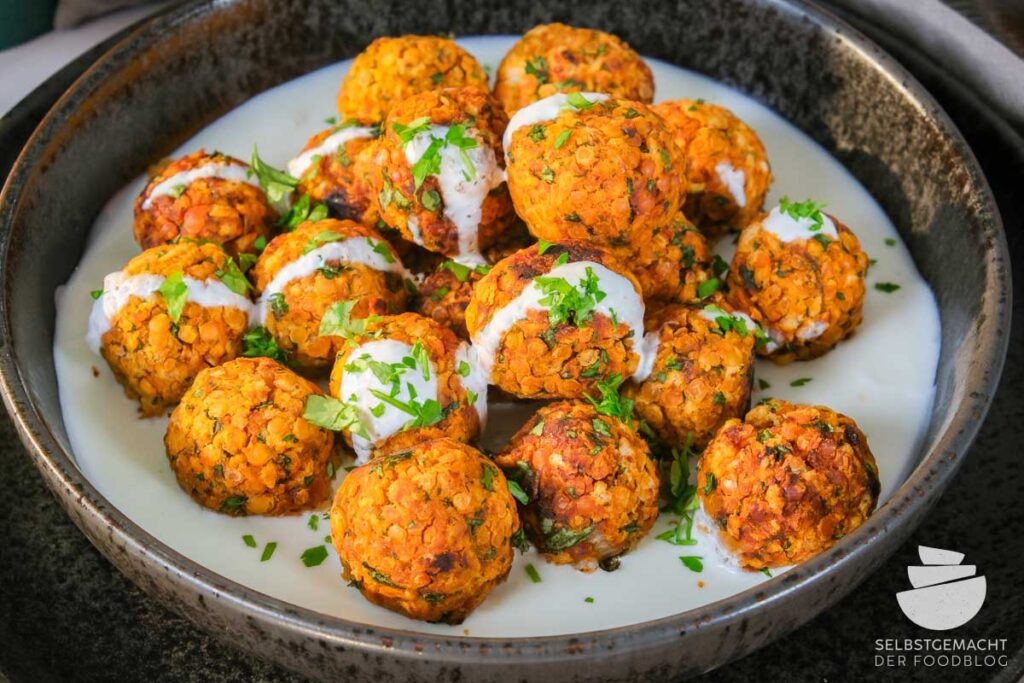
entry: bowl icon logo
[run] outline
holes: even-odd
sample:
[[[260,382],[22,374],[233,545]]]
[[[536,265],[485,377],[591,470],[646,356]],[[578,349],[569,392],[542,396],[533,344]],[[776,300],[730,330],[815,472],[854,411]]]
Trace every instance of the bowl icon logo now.
[[[904,614],[914,623],[927,629],[939,631],[954,629],[967,623],[980,611],[986,596],[987,584],[984,576],[976,576],[976,566],[961,564],[965,556],[958,552],[919,545],[918,550],[922,565],[908,567],[908,576],[913,589],[897,593],[897,601]]]

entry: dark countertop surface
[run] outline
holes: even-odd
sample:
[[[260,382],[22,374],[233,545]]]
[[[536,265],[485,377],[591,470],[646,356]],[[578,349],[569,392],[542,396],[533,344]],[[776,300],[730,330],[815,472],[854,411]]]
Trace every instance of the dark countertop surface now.
[[[1021,276],[1014,283],[1014,320],[1006,371],[980,436],[957,479],[909,542],[842,602],[775,644],[708,675],[716,681],[825,681],[868,680],[1017,681],[1024,675],[1024,472],[1021,465],[1024,422],[1024,288]],[[5,414],[0,414],[0,681],[102,680],[219,681],[295,681],[300,679],[277,666],[242,653],[160,606],[120,575],[74,527],[44,486]],[[897,41],[858,22],[860,27],[893,52],[933,91],[957,122],[978,156],[999,199],[1016,272],[1024,274],[1024,199],[1020,190],[1024,172],[1024,150],[1019,133],[997,120],[962,85],[946,79],[930,59],[903,51]],[[900,613],[894,594],[909,587],[905,566],[917,563],[917,544],[957,549],[988,578],[986,606],[968,625],[947,633],[932,633],[914,626]],[[965,666],[956,668],[879,666],[876,661],[876,639],[937,637],[1005,638],[1006,667]]]

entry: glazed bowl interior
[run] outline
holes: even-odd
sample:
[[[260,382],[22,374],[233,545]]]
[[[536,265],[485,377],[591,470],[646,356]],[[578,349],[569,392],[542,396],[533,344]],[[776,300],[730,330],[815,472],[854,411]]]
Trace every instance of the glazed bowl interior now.
[[[608,636],[652,648],[699,622],[711,634],[738,618],[804,601],[807,610],[766,618],[771,632],[737,639],[710,654],[678,655],[673,671],[704,669],[743,653],[797,625],[853,587],[874,560],[892,551],[933,503],[959,465],[987,407],[1005,352],[1009,290],[1005,241],[988,187],[965,143],[931,98],[895,63],[861,37],[811,7],[779,0],[683,0],[660,7],[600,0],[561,10],[548,3],[487,0],[473,4],[393,1],[373,5],[325,0],[197,2],[165,13],[141,26],[81,77],[48,114],[19,159],[5,187],[0,217],[3,227],[2,368],[6,402],[45,477],[74,518],[109,557],[119,542],[138,547],[138,559],[114,562],[140,582],[149,563],[164,563],[180,576],[167,595],[218,590],[232,596],[223,607],[278,626],[297,640],[315,632],[368,647],[355,624],[290,608],[217,577],[157,543],[110,506],[76,470],[62,419],[53,360],[54,294],[78,263],[96,215],[115,192],[210,121],[260,92],[322,66],[356,55],[373,37],[406,33],[518,34],[539,23],[557,21],[595,27],[620,35],[642,53],[713,77],[767,104],[832,153],[874,196],[896,225],[939,303],[942,334],[934,407],[918,468],[870,522],[828,552],[758,590],[712,605],[700,615],[683,614],[609,635],[591,634],[590,644]],[[552,651],[549,644],[523,644],[537,657]],[[105,541],[95,519],[113,529]],[[437,645],[446,658],[466,656]],[[196,617],[210,626],[216,619]]]

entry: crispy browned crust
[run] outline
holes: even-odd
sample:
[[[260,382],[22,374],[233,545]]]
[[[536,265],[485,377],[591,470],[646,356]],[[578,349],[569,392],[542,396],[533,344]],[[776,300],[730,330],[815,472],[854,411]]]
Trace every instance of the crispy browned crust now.
[[[247,312],[229,307],[203,307],[193,302],[187,302],[176,325],[168,315],[166,303],[161,296],[155,294],[145,299],[133,297],[112,317],[110,329],[102,336],[100,351],[129,398],[138,400],[141,413],[146,416],[160,415],[178,401],[201,370],[233,359],[242,352],[242,338],[248,323]],[[133,258],[123,269],[127,275],[153,274],[167,277],[179,271],[186,277],[202,280],[215,278],[218,271],[224,268],[229,257],[217,244],[184,241],[178,244],[156,246]]]
[[[488,81],[486,73],[474,57],[449,39],[436,36],[405,35],[398,37],[384,37],[376,39],[356,57],[343,80],[338,94],[337,105],[343,119],[354,119],[370,122],[381,122],[391,109],[405,99],[416,94],[441,88],[476,86],[487,89]]]
[[[474,286],[483,276],[474,270],[468,272],[465,280],[460,280],[454,272],[446,268],[439,268],[427,276],[420,285],[414,306],[416,312],[435,321],[453,331],[460,339],[468,340],[469,336],[465,321],[465,311],[471,298]]]
[[[461,342],[452,331],[433,320],[414,313],[405,313],[400,315],[385,316],[368,324],[367,331],[375,337],[357,338],[353,340],[357,345],[373,338],[393,339],[411,345],[419,341],[423,346],[437,374],[438,382],[438,400],[446,416],[435,425],[403,431],[373,445],[372,454],[385,453],[408,448],[417,443],[444,436],[460,442],[473,443],[478,439],[481,429],[479,417],[462,384],[455,359],[456,352]],[[333,397],[346,401],[349,397],[339,395],[346,364],[354,353],[358,355],[358,347],[342,341],[330,375],[329,391]],[[351,446],[351,435],[345,431],[346,440]]]
[[[818,357],[852,334],[861,321],[868,259],[853,232],[832,215],[840,239],[830,241],[826,248],[816,238],[782,243],[774,233],[760,229],[763,215],[742,231],[727,279],[729,300],[737,308],[746,312],[762,326],[779,347],[774,352],[763,346],[758,352],[781,364]],[[801,327],[817,320],[829,326],[817,337],[806,339],[800,337]]]
[[[241,358],[201,372],[169,420],[165,441],[167,457],[181,487],[200,505],[230,514],[288,515],[317,507],[329,498],[331,487],[327,466],[333,452],[334,434],[302,419],[306,397],[323,393],[314,384],[268,358]]]
[[[543,407],[517,433],[495,459],[509,478],[517,481],[530,498],[529,504],[520,507],[524,527],[531,540],[549,562],[573,565],[583,571],[592,571],[601,563],[631,550],[650,529],[658,515],[658,473],[646,443],[636,432],[617,419],[599,414],[591,405],[580,402],[560,402]]]
[[[681,208],[686,189],[684,159],[661,118],[640,102],[611,98],[581,111],[566,109],[553,120],[520,128],[513,132],[507,154],[508,185],[516,211],[536,237],[551,241],[582,240],[607,248],[624,263],[632,263],[646,247],[656,230],[671,223]]]
[[[341,560],[345,579],[352,582],[369,601],[418,620],[460,624],[508,574],[513,560],[512,536],[520,529],[514,502],[501,471],[474,448],[442,438],[419,443],[407,449],[378,457],[348,474],[337,492],[331,512],[331,538]]]
[[[472,129],[481,144],[492,148],[499,166],[505,166],[500,140],[507,124],[506,115],[483,87],[465,87],[431,91],[414,95],[394,107],[388,115],[380,141],[373,153],[373,161],[378,170],[373,175],[373,190],[380,218],[410,240],[415,239],[409,225],[412,218],[418,228],[422,246],[429,250],[451,256],[459,255],[458,230],[444,214],[444,199],[435,176],[427,177],[418,190],[400,138],[393,128],[396,123],[404,125],[419,118],[429,117],[432,123],[440,125],[463,124]],[[507,187],[502,183],[484,199],[477,240],[481,249],[490,246],[515,219]],[[441,197],[436,209],[430,210],[423,203],[423,195],[434,191]]]
[[[702,454],[696,485],[702,506],[724,545],[733,552],[743,566],[753,570],[801,562],[831,547],[835,541],[859,527],[874,510],[880,490],[877,466],[866,439],[853,420],[822,406],[796,405],[774,399],[751,409],[744,421],[733,419],[724,424]]]
[[[643,383],[627,385],[623,390],[624,395],[634,399],[637,412],[667,445],[681,448],[690,438],[695,448],[702,448],[727,419],[739,417],[748,409],[753,375],[754,336],[751,330],[744,337],[734,330],[721,334],[717,324],[702,317],[700,304],[691,307],[676,305],[660,310],[653,322],[653,329],[659,330],[659,347],[650,376]],[[728,310],[728,306],[718,301],[723,310]]]
[[[756,132],[725,107],[696,100],[684,99],[658,103],[652,109],[665,120],[686,160],[685,170],[689,188],[684,210],[706,234],[715,235],[742,229],[760,213],[764,198],[772,181],[772,175],[764,147]],[[719,177],[714,167],[721,162],[729,162],[735,170],[744,172],[745,205],[741,208],[726,185]]]
[[[335,216],[356,221],[368,226],[374,226],[378,219],[375,204],[372,200],[373,148],[376,143],[376,138],[356,138],[348,141],[333,154],[324,155],[314,162],[302,176],[296,190],[299,194],[308,194],[313,201],[327,203]],[[333,126],[312,136],[304,147],[302,152],[316,147],[339,129]]]
[[[592,29],[577,28],[558,23],[535,26],[526,33],[505,56],[498,68],[495,95],[510,115],[528,104],[560,92],[598,92],[650,104],[654,96],[655,84],[650,68],[639,55],[617,36]]]
[[[203,149],[174,161],[154,176],[135,202],[134,217],[134,237],[143,249],[174,241],[180,237],[211,241],[222,245],[231,255],[255,251],[254,244],[259,237],[269,237],[272,226],[277,217],[262,190],[244,182],[214,178],[199,179],[188,185],[179,197],[163,196],[154,198],[149,208],[143,211],[142,205],[151,192],[160,182],[177,174],[210,163],[223,162],[245,166],[244,162],[219,153],[207,154]]]

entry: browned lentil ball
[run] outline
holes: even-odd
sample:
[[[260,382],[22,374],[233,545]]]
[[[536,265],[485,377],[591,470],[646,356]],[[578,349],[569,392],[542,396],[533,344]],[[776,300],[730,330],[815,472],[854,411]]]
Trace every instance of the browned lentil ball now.
[[[306,421],[302,416],[307,396],[322,394],[316,385],[268,358],[240,358],[201,372],[169,419],[165,440],[167,457],[181,487],[200,505],[229,514],[287,515],[318,507],[330,496],[331,488],[328,463],[333,457],[334,434]]]
[[[741,565],[753,570],[799,563],[832,546],[839,539],[855,530],[869,517],[877,502],[880,489],[877,466],[865,437],[852,419],[821,406],[797,405],[774,399],[752,409],[743,421],[733,418],[723,425],[702,454],[696,486],[703,509],[725,547],[735,554]]]
[[[511,325],[495,349],[490,383],[519,398],[581,398],[588,393],[597,395],[596,384],[616,374],[627,378],[635,372],[639,359],[635,346],[634,331],[622,320],[614,321],[597,311],[580,325],[568,319],[552,327],[548,310],[528,310],[525,317]],[[513,300],[538,277],[545,276],[561,263],[593,262],[603,266],[627,279],[640,294],[639,284],[607,251],[580,242],[545,245],[543,254],[538,246],[528,247],[501,261],[475,285],[465,316],[468,332],[477,344],[479,334],[499,311]]]
[[[510,115],[522,107],[556,93],[581,91],[600,92],[649,104],[654,97],[655,84],[650,68],[639,55],[618,37],[598,30],[572,27],[558,23],[535,26],[526,33],[505,56],[498,68],[494,94]]]
[[[652,309],[675,302],[691,302],[698,299],[698,287],[711,278],[712,254],[707,242],[703,236],[687,218],[680,212],[666,225],[655,228],[649,239],[638,242],[635,246],[635,254],[633,258],[623,263],[631,268],[642,288],[645,301]]]
[[[665,120],[685,158],[685,172],[689,186],[684,210],[706,234],[715,235],[742,229],[760,213],[764,199],[773,178],[764,147],[756,132],[725,107],[696,100],[683,99],[659,103],[652,109]],[[728,164],[733,172],[743,172],[742,207],[717,168],[720,164]]]
[[[438,438],[377,457],[346,475],[336,495],[331,512],[331,538],[343,566],[343,578],[354,583],[369,601],[413,618],[434,622],[461,623],[509,573],[514,553],[511,541],[520,528],[513,498],[499,469],[475,449],[450,439]]]
[[[762,228],[766,213],[746,227],[740,235],[727,279],[729,301],[738,309],[746,312],[765,329],[772,342],[760,348],[758,352],[781,364],[818,357],[852,334],[861,321],[868,259],[854,233],[834,217],[828,216],[836,226],[838,238],[805,239],[783,242],[772,232]]]
[[[348,366],[355,359],[359,358],[364,344],[377,340],[394,340],[412,347],[417,341],[421,344],[430,363],[437,382],[437,400],[443,412],[440,420],[427,426],[405,429],[372,444],[371,454],[382,453],[407,448],[417,443],[444,436],[457,441],[471,443],[477,440],[482,429],[482,421],[469,394],[469,386],[460,370],[456,355],[461,343],[452,331],[430,319],[413,312],[367,320],[366,334],[353,337],[350,342],[341,345],[335,360],[329,382],[330,394],[341,401],[350,401],[350,396],[342,395],[342,384],[347,373],[353,372]],[[345,440],[352,446],[352,433],[345,432]],[[418,401],[424,401],[434,397],[419,396]]]
[[[298,175],[300,181],[296,189],[296,193],[309,195],[313,201],[325,203],[337,217],[356,221],[368,226],[374,226],[378,218],[372,196],[372,175],[377,171],[372,163],[374,143],[380,131],[375,127],[361,125],[356,121],[348,121],[320,132],[311,137],[299,154],[319,148],[331,137],[347,129],[358,128],[360,136],[348,140],[339,145],[333,152],[314,155],[309,161],[309,166]],[[290,163],[289,172],[293,170]]]
[[[634,547],[650,529],[657,517],[659,483],[656,465],[643,438],[619,419],[602,415],[590,404],[565,401],[544,406],[515,434],[509,444],[495,457],[495,462],[529,495],[529,504],[520,507],[524,527],[530,539],[549,562],[572,565],[583,571],[592,571],[599,565],[611,569],[617,564],[616,558]]]
[[[465,125],[465,135],[476,140],[477,149],[491,151],[497,172],[505,165],[500,140],[507,123],[504,113],[486,90],[476,86],[430,91],[411,96],[394,107],[388,115],[382,136],[374,152],[373,162],[379,170],[373,175],[373,188],[380,219],[400,231],[403,237],[433,251],[452,257],[460,257],[460,238],[458,226],[444,213],[452,198],[446,198],[437,175],[427,175],[418,188],[400,131],[402,126],[427,119],[431,125],[446,126]],[[491,245],[515,219],[506,183],[502,179],[483,199],[475,241],[481,250]],[[485,168],[475,168],[476,177],[482,180],[487,174]]]
[[[257,293],[261,296],[282,269],[304,256],[307,252],[335,241],[352,240],[367,240],[373,243],[384,257],[393,261],[394,271],[378,270],[362,263],[328,259],[313,273],[290,281],[266,302],[266,319],[262,322],[291,363],[301,369],[314,370],[329,367],[342,344],[340,338],[319,335],[321,319],[330,305],[339,301],[356,301],[353,316],[362,317],[400,312],[406,307],[409,286],[400,272],[401,263],[391,246],[375,230],[350,220],[327,219],[304,223],[291,232],[281,234],[269,243],[252,270]]]
[[[355,58],[344,78],[339,91],[337,105],[343,119],[353,119],[372,122],[381,122],[394,106],[412,95],[440,88],[451,88],[474,85],[486,89],[488,85],[487,75],[475,58],[449,39],[436,36],[405,35],[398,37],[383,37],[375,40]]]
[[[134,217],[134,238],[143,249],[174,241],[180,237],[212,241],[222,245],[232,255],[255,251],[254,245],[259,238],[267,238],[277,217],[263,190],[246,182],[220,178],[201,178],[175,189],[175,193],[153,197],[147,209],[142,207],[158,185],[180,173],[212,164],[226,164],[248,169],[244,162],[217,152],[210,154],[201,150],[173,161],[153,176],[135,202]]]
[[[101,336],[99,349],[128,397],[139,401],[141,413],[146,416],[158,415],[177,402],[201,370],[230,360],[241,353],[244,334],[248,324],[248,310],[228,306],[204,307],[194,301],[185,301],[177,322],[169,315],[167,302],[158,291],[144,298],[133,295],[110,319],[110,328]],[[200,281],[215,280],[228,268],[230,257],[215,243],[198,243],[190,240],[151,248],[129,261],[123,270],[124,276],[152,275],[166,278],[177,274]]]
[[[641,383],[624,386],[623,394],[634,400],[637,413],[668,446],[678,447],[688,443],[701,449],[727,419],[741,416],[748,408],[753,377],[754,331],[746,322],[740,330],[730,324],[725,331],[716,320],[720,313],[731,314],[724,302],[717,300],[710,312],[706,312],[701,304],[668,306],[647,317],[645,323],[649,331],[658,333],[659,343],[651,374]]]
[[[549,241],[580,240],[609,249],[620,261],[634,269],[651,265],[649,258],[655,233],[676,219],[686,192],[684,160],[664,122],[645,105],[627,100],[611,98],[578,109],[569,105],[552,120],[514,128],[506,148],[508,184],[515,209],[535,237]]]

